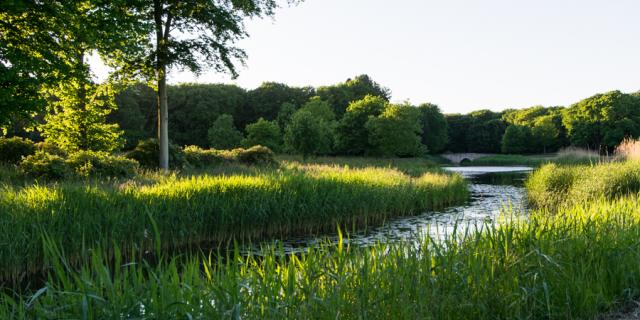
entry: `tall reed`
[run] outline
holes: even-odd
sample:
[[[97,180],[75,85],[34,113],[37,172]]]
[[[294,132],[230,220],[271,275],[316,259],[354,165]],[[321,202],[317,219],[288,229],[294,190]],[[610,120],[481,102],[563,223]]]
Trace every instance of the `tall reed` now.
[[[334,229],[338,225],[347,226],[379,223],[394,216],[415,214],[431,209],[437,209],[464,201],[469,196],[464,179],[457,175],[429,173],[413,178],[395,170],[378,168],[350,169],[338,167],[317,166],[304,169],[266,170],[252,174],[209,175],[156,177],[145,183],[133,183],[116,186],[97,184],[62,183],[50,185],[0,186],[0,278],[14,280],[43,269],[42,235],[46,233],[63,249],[71,263],[81,263],[81,255],[86,249],[100,246],[110,249],[114,244],[127,251],[135,248],[142,251],[153,248],[153,229],[157,228],[163,238],[163,249],[167,250],[213,244],[231,240],[253,240],[315,233]]]
[[[237,319],[479,319],[589,319],[612,309],[618,309],[640,296],[640,245],[640,205],[634,196],[613,201],[601,198],[586,204],[563,209],[551,216],[542,211],[533,213],[528,219],[520,219],[507,211],[502,227],[487,223],[482,231],[474,229],[452,235],[443,243],[425,237],[418,243],[384,243],[364,248],[352,247],[343,243],[322,245],[298,255],[283,257],[277,248],[266,248],[261,256],[233,254],[221,257],[209,256],[181,256],[163,259],[158,263],[129,263],[115,258],[115,263],[99,250],[95,250],[91,262],[78,269],[69,268],[55,245],[47,244],[53,267],[46,285],[21,297],[5,296],[0,305],[0,318],[134,318],[165,319],[172,318]]]

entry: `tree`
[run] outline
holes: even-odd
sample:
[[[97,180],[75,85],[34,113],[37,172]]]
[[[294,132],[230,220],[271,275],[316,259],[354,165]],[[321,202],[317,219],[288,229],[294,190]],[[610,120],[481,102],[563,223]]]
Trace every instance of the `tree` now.
[[[68,65],[65,60],[60,46],[53,35],[58,34],[65,29],[64,22],[68,13],[64,7],[57,7],[55,3],[44,1],[40,2],[32,1],[4,1],[0,7],[0,61],[0,128],[6,128],[12,121],[21,120],[29,120],[35,113],[43,110],[46,105],[46,101],[40,94],[40,90],[43,85],[51,85],[59,81],[64,74],[68,74]]]
[[[398,156],[403,157],[420,155],[426,151],[426,147],[422,145],[420,135],[423,132],[420,124],[420,111],[416,108],[407,104],[396,105],[392,104],[387,104],[382,114],[377,117],[370,117],[365,126],[369,132],[369,141],[374,148],[377,154],[385,156]]]
[[[472,121],[471,117],[467,115],[457,114],[446,114],[445,117],[447,124],[447,130],[449,139],[446,148],[447,150],[453,152],[468,152],[469,150],[467,143],[467,133]]]
[[[55,91],[57,100],[53,105],[54,111],[45,117],[45,123],[39,126],[45,141],[58,146],[67,152],[72,153],[81,150],[104,151],[111,152],[122,147],[123,143],[122,133],[117,124],[106,124],[106,117],[115,107],[110,86],[106,85],[99,86],[91,84],[86,84],[84,89],[78,89],[79,83],[71,81],[60,85],[60,89]],[[80,90],[84,93],[80,96],[76,95]]]
[[[294,104],[290,103],[284,103],[280,106],[276,120],[282,131],[283,133],[289,122],[290,122],[293,115],[297,110],[297,108]]]
[[[377,117],[383,112],[387,101],[382,98],[377,96],[367,95],[362,99],[351,102],[342,118],[338,123],[336,129],[336,148],[339,153],[351,155],[362,155],[371,152],[373,148],[369,141],[369,133],[365,125],[370,117]]]
[[[470,122],[466,132],[466,143],[468,152],[491,153],[499,153],[501,148],[501,141],[507,125],[502,121],[500,113],[493,112],[489,110],[479,110],[469,113]]]
[[[152,26],[154,31],[144,44],[149,49],[146,55],[139,55],[137,59],[128,59],[129,66],[152,67],[152,78],[157,87],[158,103],[158,133],[160,144],[159,162],[162,169],[169,169],[169,150],[167,84],[168,70],[172,67],[181,67],[195,73],[199,73],[206,68],[211,68],[219,72],[227,72],[236,77],[235,63],[244,61],[246,53],[233,45],[239,40],[247,36],[243,20],[249,18],[272,16],[277,5],[276,0],[246,0],[240,1],[218,0],[207,1],[187,0],[182,1],[164,0],[139,0],[128,2],[135,10],[139,24]]]
[[[334,121],[336,117],[329,104],[321,99],[319,96],[315,96],[311,98],[310,97],[309,101],[302,106],[301,110],[305,110],[311,113],[315,116],[325,121],[329,122]]]
[[[244,106],[246,102],[246,90],[235,85],[223,84],[182,84],[167,87],[168,95],[169,111],[172,115],[172,119],[169,125],[169,129],[172,133],[171,142],[180,145],[196,145],[202,147],[210,146],[207,137],[208,132],[212,125],[213,121],[221,115],[226,114],[233,116],[234,122],[237,128],[244,128],[244,126],[239,126],[236,118],[239,112]]]
[[[635,96],[616,91],[594,95],[571,106],[564,111],[562,121],[567,130],[570,141],[574,145],[602,151],[611,151],[626,137],[637,138],[640,134],[640,98]]]
[[[307,102],[315,93],[315,89],[311,87],[292,87],[285,84],[273,82],[264,82],[259,87],[247,92],[247,100],[246,105],[243,109],[243,116],[240,122],[247,124],[253,122],[262,117],[268,120],[274,120],[276,119],[280,109],[284,103],[289,103],[298,106],[300,106]]]
[[[390,90],[380,85],[374,81],[367,75],[359,75],[352,79],[347,79],[345,82],[330,86],[321,87],[316,90],[318,96],[323,100],[328,102],[332,107],[335,113],[338,117],[342,116],[351,102],[354,101],[363,99],[366,95],[378,96],[388,101],[391,96]]]
[[[242,140],[242,144],[246,147],[251,147],[257,145],[261,145],[269,148],[274,151],[278,151],[281,149],[282,141],[282,137],[280,129],[276,121],[268,121],[261,117],[257,122],[247,125],[245,129],[246,133],[246,138]]]
[[[447,122],[445,117],[441,112],[438,106],[430,103],[427,103],[417,106],[421,113],[421,119],[422,131],[421,140],[422,144],[426,146],[430,153],[434,154],[444,151],[448,141],[447,126]]]
[[[288,150],[301,154],[305,160],[312,155],[325,154],[331,150],[331,129],[328,123],[319,117],[306,110],[300,110],[295,113],[286,129],[285,136],[285,143]]]
[[[232,149],[240,146],[244,135],[234,126],[233,117],[227,114],[222,114],[215,120],[208,131],[208,139],[211,147],[217,149]]]
[[[528,153],[529,149],[529,145],[531,140],[531,131],[528,127],[524,126],[516,125],[509,125],[506,129],[504,134],[502,138],[501,149],[502,153],[509,154],[521,154]]]
[[[533,138],[532,140],[541,147],[543,153],[547,153],[548,148],[556,143],[559,136],[561,132],[557,129],[552,115],[546,115],[548,116],[543,116],[536,119],[531,131]],[[540,151],[538,149],[534,151]]]
[[[142,33],[139,25],[122,1],[96,1],[78,0],[62,2],[49,0],[47,1],[14,1],[3,4],[0,14],[0,40],[3,44],[0,48],[0,68],[2,72],[0,90],[0,126],[15,117],[29,117],[51,100],[51,94],[57,99],[53,91],[64,86],[65,92],[59,96],[70,97],[72,87],[76,90],[74,96],[75,105],[63,104],[77,109],[76,115],[90,103],[89,92],[103,91],[102,97],[114,90],[100,90],[91,82],[90,71],[85,59],[90,54],[97,51],[109,65],[119,70],[116,57],[120,58],[129,57],[142,52],[136,44]],[[49,93],[49,97],[42,94],[43,88]]]

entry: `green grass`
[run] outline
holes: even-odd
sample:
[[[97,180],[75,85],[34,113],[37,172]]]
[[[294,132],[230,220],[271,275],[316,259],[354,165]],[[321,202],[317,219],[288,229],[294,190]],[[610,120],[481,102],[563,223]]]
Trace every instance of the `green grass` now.
[[[389,168],[393,168],[410,175],[420,175],[426,172],[431,172],[435,170],[442,164],[447,164],[447,160],[438,156],[428,156],[417,158],[384,158],[362,157],[317,157],[303,160],[301,156],[281,155],[278,158],[282,164],[298,166],[303,165],[318,165],[341,166],[347,166],[353,168],[364,168],[368,167]]]
[[[163,237],[163,251],[221,243],[233,239],[238,241],[312,234],[335,229],[338,224],[348,228],[358,225],[375,225],[395,216],[416,214],[431,209],[438,209],[465,201],[468,195],[465,181],[461,176],[441,173],[426,173],[417,177],[410,177],[396,170],[379,168],[350,169],[341,167],[289,165],[280,169],[247,169],[243,172],[211,175],[203,173],[192,176],[147,174],[130,181],[92,182],[64,182],[42,185],[0,185],[0,278],[16,280],[43,268],[42,234],[46,233],[65,251],[71,263],[80,263],[82,254],[86,249],[101,246],[107,248],[116,245],[127,251],[135,248],[142,250],[153,248],[153,232],[156,228]]]
[[[466,163],[463,165],[470,166],[513,166],[518,165],[536,167],[551,163],[567,165],[580,164],[595,164],[609,160],[604,157],[600,157],[596,155],[584,154],[578,154],[573,152],[571,153],[563,153],[548,155],[505,155],[501,154],[481,157]]]
[[[583,205],[562,209],[552,217],[542,211],[533,213],[528,220],[508,215],[502,227],[487,225],[483,232],[470,232],[441,243],[425,238],[417,245],[410,243],[380,244],[365,248],[350,247],[342,243],[322,245],[297,256],[282,257],[277,248],[267,249],[261,255],[243,256],[236,253],[223,258],[196,255],[165,258],[158,263],[131,264],[119,259],[109,259],[99,250],[94,251],[92,261],[78,269],[69,269],[54,246],[48,245],[53,267],[46,285],[41,289],[17,298],[6,295],[0,306],[0,318],[146,318],[316,319],[590,319],[609,310],[620,308],[639,296],[640,280],[640,204],[633,196],[613,201],[602,199]]]
[[[529,201],[533,206],[552,209],[561,206],[567,206],[587,202],[594,198],[603,197],[607,199],[614,199],[618,197],[640,192],[640,161],[628,161],[626,162],[617,162],[603,163],[596,165],[584,165],[562,166],[551,164],[541,167],[532,174],[526,183]]]

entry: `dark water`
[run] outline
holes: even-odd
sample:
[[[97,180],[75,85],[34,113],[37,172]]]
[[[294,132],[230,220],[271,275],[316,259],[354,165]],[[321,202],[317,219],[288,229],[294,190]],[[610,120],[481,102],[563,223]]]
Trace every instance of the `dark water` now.
[[[502,209],[512,207],[515,213],[526,213],[525,189],[524,191],[523,184],[531,168],[527,167],[446,167],[445,170],[459,172],[469,180],[470,198],[465,204],[440,211],[430,211],[415,216],[394,218],[380,227],[350,233],[348,241],[352,244],[364,246],[380,242],[407,240],[416,240],[428,235],[436,239],[441,239],[454,232],[466,229],[471,230],[486,223],[497,223]],[[320,242],[337,241],[337,235],[330,235],[316,238],[305,237],[288,239],[280,242],[286,252],[296,252]]]

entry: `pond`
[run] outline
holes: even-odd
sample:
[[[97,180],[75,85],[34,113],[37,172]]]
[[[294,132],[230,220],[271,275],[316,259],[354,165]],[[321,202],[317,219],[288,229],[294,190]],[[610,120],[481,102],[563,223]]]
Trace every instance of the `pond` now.
[[[469,180],[470,198],[466,203],[440,211],[428,211],[419,215],[393,218],[382,226],[355,232],[349,232],[349,243],[364,246],[378,242],[397,241],[419,239],[427,234],[436,239],[442,239],[456,230],[473,229],[487,223],[495,223],[503,208],[512,207],[515,213],[526,213],[525,191],[523,184],[528,174],[533,170],[529,167],[443,167],[444,170],[460,173]],[[293,238],[281,241],[284,251],[293,253],[302,250],[306,247],[315,245],[319,242],[337,241],[337,235]]]

